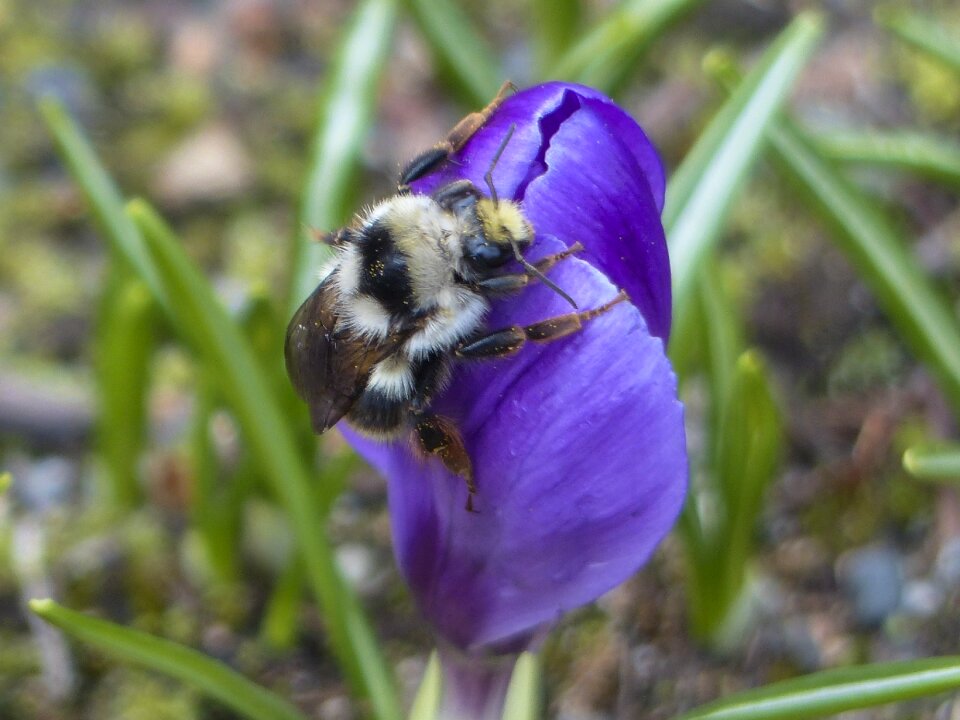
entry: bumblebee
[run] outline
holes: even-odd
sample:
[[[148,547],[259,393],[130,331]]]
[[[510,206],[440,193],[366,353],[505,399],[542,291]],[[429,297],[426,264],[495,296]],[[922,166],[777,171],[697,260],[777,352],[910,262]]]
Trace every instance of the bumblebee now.
[[[626,299],[623,291],[605,305],[586,311],[577,311],[530,325],[488,331],[483,324],[492,298],[518,292],[534,279],[545,283],[577,309],[573,300],[544,275],[553,265],[583,249],[579,242],[534,264],[522,256],[534,239],[534,229],[517,203],[497,197],[492,172],[514,132],[512,126],[500,145],[485,176],[489,197],[470,181],[459,180],[440,187],[430,195],[412,195],[409,184],[430,174],[465,144],[499,107],[513,86],[506,82],[490,104],[460,121],[440,144],[413,159],[400,173],[398,194],[379,203],[348,226],[321,237],[334,249],[334,258],[321,282],[293,316],[285,338],[286,369],[298,394],[308,404],[314,430],[321,434],[344,417],[360,433],[387,441],[409,434],[422,454],[439,458],[450,471],[466,480],[469,511],[476,493],[472,465],[454,421],[430,411],[432,400],[448,383],[453,361],[510,356],[528,341],[548,342],[579,331],[583,323]],[[515,260],[523,271],[503,272],[503,267]]]

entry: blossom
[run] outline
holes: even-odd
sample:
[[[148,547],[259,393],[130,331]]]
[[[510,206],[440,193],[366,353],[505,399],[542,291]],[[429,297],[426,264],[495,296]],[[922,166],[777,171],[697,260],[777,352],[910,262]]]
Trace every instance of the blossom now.
[[[514,357],[459,364],[449,387],[432,407],[457,423],[473,463],[477,488],[476,513],[465,512],[466,484],[436,461],[418,458],[408,443],[379,444],[345,431],[353,445],[387,480],[396,557],[421,612],[435,628],[446,651],[466,658],[514,653],[526,648],[565,612],[591,601],[635,573],[675,522],[685,495],[687,468],[682,408],[664,346],[670,332],[670,271],[660,214],[664,195],[664,173],[656,150],[633,119],[599,92],[579,85],[549,83],[511,95],[480,130],[439,171],[414,184],[414,192],[427,193],[450,181],[467,178],[483,190],[491,159],[512,125],[516,128],[492,176],[498,194],[520,202],[537,235],[526,256],[532,261],[580,242],[585,250],[553,267],[549,277],[584,309],[603,305],[625,289],[630,300],[587,322],[581,332],[551,343],[529,343]],[[568,304],[543,283],[534,283],[520,294],[495,302],[487,323],[490,329],[534,322],[571,312]]]

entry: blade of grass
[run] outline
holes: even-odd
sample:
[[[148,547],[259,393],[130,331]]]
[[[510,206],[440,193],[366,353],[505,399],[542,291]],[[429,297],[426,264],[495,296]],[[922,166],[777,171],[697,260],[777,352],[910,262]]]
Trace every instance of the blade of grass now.
[[[347,215],[352,179],[355,173],[361,145],[370,126],[379,82],[391,43],[397,12],[397,0],[366,0],[359,7],[338,51],[321,98],[318,125],[313,141],[309,169],[305,182],[292,253],[288,309],[291,314],[316,286],[316,271],[328,256],[328,249],[313,241],[310,231],[332,229],[342,224]]]
[[[49,599],[33,599],[29,604],[31,610],[38,616],[76,638],[124,661],[138,664],[177,679],[195,687],[250,720],[306,720],[305,716],[286,700],[247,679],[224,664],[188,647],[66,609]]]
[[[127,260],[181,334],[210,356],[213,366],[230,367],[229,400],[236,402],[235,410],[249,436],[257,439],[255,449],[279,496],[284,499],[305,560],[312,589],[327,617],[331,645],[356,693],[370,697],[376,717],[391,720],[398,717],[398,704],[392,681],[356,599],[340,579],[324,534],[322,518],[315,514],[309,474],[293,447],[293,434],[259,376],[255,359],[221,306],[212,299],[212,292],[175,244],[168,241],[165,247],[171,251],[175,266],[186,271],[190,293],[181,296],[183,272],[161,280],[160,269],[136,224],[117,215],[123,212],[119,193],[76,124],[57,101],[51,98],[43,101],[40,110],[75,178],[99,218],[113,249]],[[144,220],[156,219],[144,203],[142,208]],[[171,296],[179,298],[175,307],[168,301]],[[153,226],[163,228],[159,220]],[[197,329],[212,328],[208,333]]]
[[[546,73],[558,60],[565,48],[570,47],[578,35],[583,19],[583,8],[581,0],[534,0],[530,5],[530,16],[528,24],[532,31],[538,77],[544,77]]]
[[[217,368],[223,395],[234,412],[274,491],[283,504],[303,558],[308,579],[322,609],[331,647],[355,690],[371,699],[377,718],[399,718],[398,704],[390,675],[357,599],[340,575],[325,533],[325,520],[317,510],[310,474],[297,451],[293,437],[253,353],[238,327],[215,297],[211,287],[189,260],[172,234],[159,217],[145,202],[134,200],[127,208],[145,238],[159,275],[170,296],[178,299],[177,310],[182,309],[194,321],[184,326],[209,367]]]
[[[956,71],[960,73],[960,38],[949,36],[941,24],[908,10],[897,9],[891,6],[878,9],[875,13],[875,21],[889,29],[903,41],[939,60]]]
[[[741,593],[748,564],[753,556],[756,525],[765,492],[776,474],[782,442],[780,415],[769,384],[766,369],[760,357],[754,351],[747,351],[738,358],[733,371],[721,423],[716,433],[716,471],[718,489],[722,498],[724,522],[715,546],[722,548],[723,585],[716,591],[724,607],[721,624]]]
[[[796,679],[737,694],[680,716],[679,720],[796,720],[819,717],[943,692],[960,688],[960,656],[886,663],[819,672]]]
[[[770,129],[769,135],[775,156],[785,171],[815,203],[822,215],[839,231],[833,234],[838,246],[849,258],[915,354],[929,364],[956,409],[960,410],[960,328],[946,301],[938,294],[901,238],[872,203],[826,160],[816,153],[808,140],[789,121],[781,121]]]
[[[151,362],[157,341],[157,308],[146,285],[132,274],[125,264],[114,263],[101,300],[95,347],[95,365],[97,385],[97,431],[99,448],[109,480],[111,500],[117,508],[130,508],[138,502],[142,495],[138,482],[138,465],[147,434],[147,400]]]
[[[702,325],[700,331],[704,333],[708,375],[710,383],[710,394],[714,417],[713,428],[721,428],[720,414],[730,395],[730,389],[734,382],[739,354],[744,346],[742,337],[741,320],[738,310],[724,291],[719,273],[720,269],[716,262],[707,260],[698,273],[696,288]]]
[[[228,489],[223,487],[220,476],[222,471],[211,433],[211,422],[220,397],[217,373],[203,365],[197,369],[196,390],[190,438],[190,454],[194,481],[190,499],[191,521],[203,542],[207,560],[216,580],[221,583],[233,583],[239,579],[239,559],[238,508],[236,502],[229,502],[231,494],[240,492],[238,478],[232,477]]]
[[[504,80],[502,68],[493,59],[499,57],[499,53],[492,49],[454,0],[406,0],[407,5],[438,60],[465,95],[470,104],[478,108],[486,105],[494,96]]]
[[[301,564],[298,558],[292,557],[278,578],[264,611],[260,631],[260,638],[270,647],[283,650],[293,648],[297,637],[300,601],[303,594],[305,579]]]
[[[440,662],[436,652],[432,652],[421,683],[413,702],[409,716],[409,720],[437,720],[437,715],[442,687],[442,682]]]
[[[541,702],[542,683],[540,663],[537,655],[529,652],[524,652],[520,656],[515,667],[506,695],[502,720],[537,720],[542,717]]]
[[[930,446],[924,445],[911,447],[903,455],[903,465],[905,470],[917,479],[935,481],[946,481],[960,484],[960,444]]]
[[[881,165],[907,169],[924,176],[960,187],[960,143],[946,138],[940,138],[913,132],[882,133],[876,132],[838,132],[825,134],[817,134],[813,139],[819,151],[832,160],[845,163],[857,163]]]
[[[687,12],[701,4],[704,0],[626,0],[591,29],[559,59],[544,79],[558,79],[578,82],[595,87],[607,93],[615,93],[629,72],[654,40]]]
[[[710,246],[715,243],[733,200],[740,189],[758,153],[765,132],[821,34],[822,23],[818,15],[806,13],[798,16],[767,50],[759,62],[743,80],[702,134],[669,183],[663,218],[669,241],[675,305],[679,314],[689,299],[697,269]]]
[[[149,258],[145,244],[136,227],[125,213],[123,197],[97,157],[91,145],[60,102],[54,96],[40,99],[39,108],[41,116],[57,145],[61,155],[84,194],[98,224],[111,245],[112,251],[129,264],[139,278],[149,287],[151,296],[170,315],[169,301],[162,288],[160,282]]]

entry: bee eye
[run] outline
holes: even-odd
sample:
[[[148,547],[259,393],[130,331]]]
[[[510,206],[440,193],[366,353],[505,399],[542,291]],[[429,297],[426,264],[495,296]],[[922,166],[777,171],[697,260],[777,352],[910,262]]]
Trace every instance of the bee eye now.
[[[491,243],[478,236],[471,236],[465,239],[464,248],[464,258],[475,270],[487,270],[502,267],[512,256],[509,246]]]

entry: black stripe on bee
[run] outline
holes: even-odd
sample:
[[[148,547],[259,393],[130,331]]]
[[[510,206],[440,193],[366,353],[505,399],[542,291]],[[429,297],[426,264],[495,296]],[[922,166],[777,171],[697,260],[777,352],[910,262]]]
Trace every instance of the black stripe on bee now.
[[[374,223],[360,232],[357,241],[361,254],[361,275],[358,286],[359,292],[374,297],[393,315],[409,313],[413,291],[407,266],[407,258],[398,248],[388,228],[379,223]]]
[[[405,420],[410,400],[406,398],[391,398],[381,390],[374,388],[368,388],[359,397],[350,410],[348,416],[350,421],[360,430],[379,435],[388,435],[395,434],[402,426]]]

